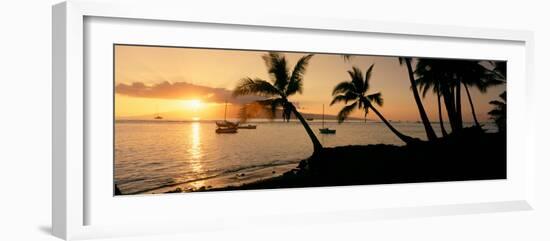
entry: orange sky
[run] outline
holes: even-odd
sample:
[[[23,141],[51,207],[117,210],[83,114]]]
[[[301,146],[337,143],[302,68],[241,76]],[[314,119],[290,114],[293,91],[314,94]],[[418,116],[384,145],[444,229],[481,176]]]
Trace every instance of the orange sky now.
[[[223,112],[218,110],[227,98],[230,103],[238,104],[253,101],[255,97],[243,98],[233,101],[228,95],[242,77],[258,77],[269,81],[266,68],[261,57],[266,51],[215,50],[210,49],[135,46],[115,45],[115,117],[119,119],[153,115],[157,110],[161,113],[175,113],[176,119],[190,119],[194,117],[202,119],[223,119]],[[386,118],[393,120],[403,120],[414,121],[419,120],[418,113],[410,87],[406,67],[400,66],[397,57],[363,56],[356,56],[346,63],[340,55],[324,54],[316,54],[311,60],[304,77],[303,94],[291,97],[291,101],[298,103],[302,112],[311,113],[321,113],[323,103],[327,114],[336,114],[344,104],[328,105],[332,99],[331,92],[336,83],[350,79],[346,71],[357,65],[364,72],[371,64],[375,64],[371,80],[370,93],[381,92],[384,99],[384,106],[378,108]],[[502,85],[491,89],[483,95],[476,90],[470,89],[478,118],[483,121],[488,119],[487,113],[492,107],[487,103],[497,97],[506,87]],[[431,121],[437,121],[437,100],[430,94],[422,100]],[[464,121],[472,121],[471,114],[465,91],[462,91],[463,111]],[[291,69],[299,58],[306,53],[284,53]],[[357,110],[351,116],[362,117],[363,113]],[[371,115],[369,119],[378,119]]]

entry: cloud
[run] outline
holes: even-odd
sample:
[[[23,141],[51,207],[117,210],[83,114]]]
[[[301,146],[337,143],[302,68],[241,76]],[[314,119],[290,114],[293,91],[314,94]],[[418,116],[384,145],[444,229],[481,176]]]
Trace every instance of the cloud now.
[[[182,100],[195,99],[200,99],[205,102],[222,103],[226,101],[232,103],[240,104],[247,103],[257,100],[262,99],[261,97],[251,96],[245,96],[234,98],[231,91],[223,88],[215,88],[182,82],[177,82],[171,83],[167,81],[151,85],[147,85],[141,82],[134,82],[130,84],[119,83],[115,88],[115,92],[118,94],[134,97],[148,98],[167,99],[178,99]]]

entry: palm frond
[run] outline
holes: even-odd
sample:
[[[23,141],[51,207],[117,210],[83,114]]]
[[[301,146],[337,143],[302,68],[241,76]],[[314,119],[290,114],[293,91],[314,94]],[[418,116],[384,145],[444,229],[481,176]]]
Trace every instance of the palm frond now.
[[[489,104],[497,106],[497,107],[504,106],[505,104],[504,102],[496,100],[492,100],[494,101],[490,101]]]
[[[255,103],[269,108],[270,112],[270,116],[269,116],[271,119],[275,118],[276,112],[279,107],[283,107],[283,106],[286,101],[282,98],[271,98],[273,99],[268,99],[255,101]]]
[[[309,61],[313,56],[313,54],[308,54],[310,55],[303,56],[296,64],[294,68],[287,87],[286,94],[288,96],[296,93],[297,92],[301,94],[303,90],[302,85],[303,87],[303,75],[305,74],[307,66],[309,62]]]
[[[378,93],[368,95],[366,98],[367,98],[369,102],[377,104],[379,106],[383,106],[383,101],[382,94],[380,92],[376,92]]]
[[[373,69],[374,65],[373,63],[368,69],[365,74],[364,82],[362,88],[361,93],[365,93],[369,89],[370,85],[371,84],[369,84]]]
[[[499,130],[499,132],[505,132],[506,130],[506,90],[499,95],[499,96],[502,100],[503,101],[498,100],[494,100],[489,102],[490,104],[494,106],[494,108],[490,111],[488,113],[494,121],[497,126]]]
[[[284,56],[276,52],[270,52],[262,57],[268,69],[268,72],[271,76],[272,82],[280,91],[285,91],[288,84],[289,78],[289,72],[286,60]]]
[[[333,97],[333,99],[330,104],[331,106],[337,103],[343,102],[346,104],[350,101],[357,99],[358,96],[352,93],[352,92],[348,92],[344,94],[340,94],[338,95]]]
[[[405,59],[405,57],[398,57],[399,64],[402,65]]]
[[[507,62],[503,61],[491,61],[491,63],[493,66],[493,71],[496,76],[501,80],[506,81],[507,71]]]
[[[404,62],[408,60],[409,61],[411,61],[412,58],[408,57],[398,57],[399,64],[402,65],[403,65]]]
[[[505,101],[507,100],[506,95],[507,97],[507,94],[505,90],[504,92],[499,95],[500,98]]]
[[[355,86],[352,82],[347,81],[343,81],[335,86],[332,93],[333,96],[336,95],[345,93],[350,92],[358,92]]]
[[[235,97],[237,96],[252,95],[256,95],[266,97],[271,97],[281,95],[281,92],[274,86],[270,83],[264,80],[258,78],[254,79],[248,77],[240,80],[239,84],[237,86],[233,91],[232,95]]]
[[[497,116],[502,115],[503,111],[504,110],[498,109],[494,109],[488,112],[488,114],[492,116]]]
[[[352,61],[350,60],[355,56],[348,54],[342,54],[341,56],[344,60],[346,62]]]
[[[415,80],[415,83],[420,91],[422,92],[422,97],[425,98],[426,96],[426,95],[434,83],[433,82],[433,81],[428,80],[424,77],[420,77]]]
[[[342,108],[339,112],[337,116],[339,124],[340,123],[342,123],[356,107],[358,105],[358,101],[355,101],[355,102]]]
[[[361,91],[363,90],[363,76],[361,71],[361,69],[355,66],[351,69],[353,70],[348,71],[348,75],[349,74],[351,78],[351,82],[355,85],[356,90],[360,92]]]

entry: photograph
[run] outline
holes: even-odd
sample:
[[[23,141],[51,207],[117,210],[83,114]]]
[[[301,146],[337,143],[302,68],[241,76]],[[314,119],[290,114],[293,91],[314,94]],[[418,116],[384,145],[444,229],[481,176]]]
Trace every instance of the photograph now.
[[[507,62],[499,60],[370,55],[366,54],[302,52],[278,50],[253,50],[122,44],[113,44],[113,140],[114,195],[154,194],[289,188],[312,188],[357,185],[370,185],[507,179],[506,90]]]

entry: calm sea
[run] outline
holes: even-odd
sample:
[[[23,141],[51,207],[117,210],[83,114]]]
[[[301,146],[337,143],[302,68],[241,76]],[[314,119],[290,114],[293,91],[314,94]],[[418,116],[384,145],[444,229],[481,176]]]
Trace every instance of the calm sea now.
[[[258,125],[256,130],[241,129],[235,134],[215,134],[216,126],[214,122],[205,121],[197,122],[175,121],[115,121],[115,181],[123,193],[151,193],[168,191],[180,186],[183,190],[210,186],[215,187],[230,185],[237,185],[276,175],[296,167],[299,161],[310,156],[312,152],[312,145],[302,125],[295,121],[289,122],[256,120],[249,123]],[[313,120],[310,125],[324,146],[329,147],[350,145],[385,144],[404,145],[382,122],[351,121],[340,124],[333,122],[325,122],[325,126],[337,130],[335,135],[322,135],[318,133],[321,123]],[[425,139],[424,129],[421,123],[411,122],[392,122],[394,126],[404,134]],[[484,128],[495,132],[493,123],[484,123]],[[439,124],[432,124],[439,136]]]

